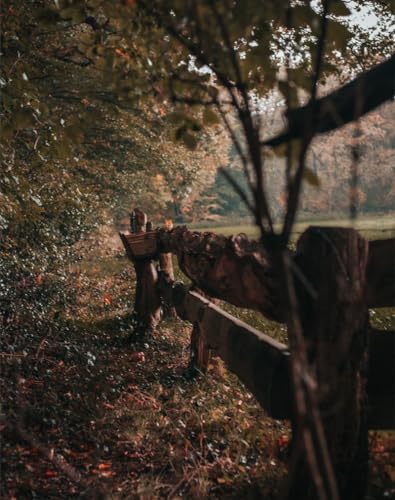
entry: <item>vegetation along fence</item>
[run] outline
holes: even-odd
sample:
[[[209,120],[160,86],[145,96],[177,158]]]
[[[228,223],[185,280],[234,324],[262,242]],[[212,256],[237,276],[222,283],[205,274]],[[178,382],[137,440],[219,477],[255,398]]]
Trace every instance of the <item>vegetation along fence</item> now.
[[[131,218],[131,232],[119,234],[128,255],[134,265],[137,279],[134,309],[138,332],[153,331],[160,320],[162,309],[192,323],[191,350],[191,365],[204,372],[211,355],[219,356],[253,394],[269,415],[277,419],[293,419],[294,397],[290,380],[290,352],[287,347],[224,311],[201,293],[213,298],[218,298],[237,306],[253,309],[278,322],[288,322],[280,290],[275,260],[259,242],[251,241],[243,234],[229,238],[211,233],[192,232],[185,227],[153,229],[143,212],[135,208]],[[320,392],[319,405],[332,459],[336,470],[347,465],[347,474],[352,474],[349,462],[354,460],[357,474],[363,470],[361,455],[367,447],[367,429],[395,428],[395,375],[394,370],[395,332],[380,331],[369,326],[368,308],[395,307],[395,239],[366,242],[353,228],[310,227],[301,236],[291,257],[300,319],[307,342],[308,356],[315,363]],[[192,281],[191,287],[175,282],[172,264],[172,254],[177,255],[179,267]]]

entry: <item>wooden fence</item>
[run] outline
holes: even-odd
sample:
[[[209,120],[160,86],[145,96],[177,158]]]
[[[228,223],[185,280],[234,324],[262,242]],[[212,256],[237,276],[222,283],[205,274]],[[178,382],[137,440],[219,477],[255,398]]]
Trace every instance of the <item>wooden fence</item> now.
[[[209,233],[190,232],[184,227],[152,230],[145,214],[135,209],[131,224],[131,233],[120,235],[128,256],[134,264],[137,280],[136,286],[135,311],[139,331],[154,330],[160,319],[163,308],[192,323],[191,364],[204,372],[211,355],[219,356],[253,394],[268,414],[277,419],[292,419],[294,406],[290,378],[290,353],[285,345],[276,341],[226,312],[196,290],[239,306],[254,309],[275,321],[286,322],[286,312],[278,283],[280,279],[276,272],[276,263],[259,243],[250,241],[242,235],[231,239]],[[395,306],[395,239],[367,242],[352,228],[308,228],[299,240],[296,253],[291,256],[297,283],[298,300],[303,304],[301,319],[311,358],[315,356],[318,383],[324,388],[338,377],[337,394],[327,396],[327,403],[320,402],[329,445],[338,439],[342,429],[350,429],[367,434],[367,429],[395,428],[395,332],[379,331],[368,324],[368,308]],[[171,254],[177,255],[180,269],[193,281],[191,287],[174,282]],[[341,399],[343,407],[335,425],[333,414],[329,415],[334,396]],[[368,407],[364,402],[367,394]],[[362,425],[367,417],[367,426]]]

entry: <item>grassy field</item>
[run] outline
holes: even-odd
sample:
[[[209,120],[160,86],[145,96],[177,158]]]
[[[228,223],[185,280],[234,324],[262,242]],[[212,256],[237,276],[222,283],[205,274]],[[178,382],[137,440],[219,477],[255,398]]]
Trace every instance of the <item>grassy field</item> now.
[[[305,229],[311,225],[317,226],[334,227],[353,227],[359,231],[364,237],[371,240],[376,239],[392,238],[395,237],[395,213],[393,214],[387,214],[380,216],[362,216],[354,222],[349,219],[317,219],[313,221],[301,221],[296,223],[293,232],[293,241],[296,241]],[[251,238],[257,238],[259,235],[257,228],[253,225],[242,224],[238,225],[230,225],[218,226],[214,225],[204,226],[198,225],[189,227],[198,231],[210,231],[227,236],[234,235],[240,233],[244,233]],[[275,225],[278,232],[280,229],[279,225]]]

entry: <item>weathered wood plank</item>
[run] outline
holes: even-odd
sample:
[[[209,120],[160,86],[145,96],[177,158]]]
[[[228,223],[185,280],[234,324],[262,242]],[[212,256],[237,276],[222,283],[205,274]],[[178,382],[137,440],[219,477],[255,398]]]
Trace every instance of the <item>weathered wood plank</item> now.
[[[395,306],[395,238],[392,239],[369,241],[369,252],[367,268],[367,301],[370,308],[379,307],[390,307]]]
[[[168,278],[172,281],[174,281],[174,273],[173,262],[171,253],[159,253],[159,262],[160,270],[165,273]],[[164,303],[163,306],[163,313],[164,317],[176,317],[176,312],[175,308],[168,304]]]
[[[256,241],[251,241],[243,234],[227,238],[223,236],[211,233],[203,233],[188,231],[187,227],[177,227],[169,232],[164,229],[157,230],[160,252],[166,253],[171,252],[177,256],[180,269],[190,278],[197,287],[201,289],[211,297],[224,300],[234,305],[260,311],[267,317],[275,320],[282,321],[282,308],[279,294],[277,288],[279,281],[276,276],[268,254],[260,243]]]
[[[370,328],[370,340],[369,359],[367,389],[369,410],[368,417],[368,424],[370,429],[395,429],[395,331],[385,331]]]
[[[297,243],[297,261],[308,287],[301,280],[297,284],[297,296],[299,313],[310,364],[315,374],[321,421],[324,429],[329,455],[336,477],[339,496],[342,500],[360,499],[364,497],[366,485],[364,479],[367,473],[368,461],[368,448],[366,390],[366,374],[363,368],[368,348],[368,309],[366,301],[366,269],[368,258],[368,242],[352,228],[338,228],[308,227]],[[311,474],[307,461],[302,459],[293,490],[307,499],[317,498],[315,488],[306,489],[307,477]],[[306,424],[302,418],[296,425],[296,432]]]
[[[137,260],[155,259],[158,255],[158,247],[156,233],[155,231],[144,232],[134,233],[119,233],[120,238],[125,248],[128,258],[134,261]]]
[[[229,314],[196,292],[188,290],[187,286],[180,284],[168,284],[160,280],[160,287],[162,295],[167,300],[173,301],[179,316],[195,325],[199,330],[200,339],[213,354],[220,357],[225,362],[228,369],[236,374],[239,378],[254,395],[263,408],[274,418],[279,419],[289,418],[291,414],[292,399],[289,389],[288,360],[289,353],[286,346]]]
[[[138,334],[152,333],[160,320],[161,306],[161,300],[157,290],[158,274],[153,259],[157,257],[158,253],[158,245],[156,233],[151,230],[147,231],[152,226],[147,220],[147,215],[137,207],[131,214],[130,219],[130,227],[131,233],[127,234],[119,233],[120,238],[125,248],[128,258],[133,262],[136,275],[136,286],[134,307],[135,331]]]

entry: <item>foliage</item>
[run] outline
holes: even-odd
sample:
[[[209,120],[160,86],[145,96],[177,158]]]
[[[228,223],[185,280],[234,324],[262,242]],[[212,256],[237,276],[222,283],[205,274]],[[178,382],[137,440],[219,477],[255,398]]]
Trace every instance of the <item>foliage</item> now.
[[[220,131],[205,131],[205,147],[192,152],[172,141],[170,105],[136,98],[128,99],[131,90],[126,91],[124,66],[125,56],[114,33],[110,37],[116,46],[112,53],[114,66],[110,71],[105,62],[109,60],[110,47],[100,48],[107,31],[79,15],[71,6],[67,13],[52,8],[53,2],[41,0],[34,3],[4,2],[2,8],[2,58],[0,82],[2,94],[0,112],[1,128],[0,228],[1,279],[0,314],[8,321],[42,328],[50,322],[63,301],[75,299],[65,297],[63,287],[64,277],[75,258],[73,245],[102,222],[112,223],[112,218],[118,220],[137,204],[163,213],[169,202],[184,206],[192,190],[197,194],[211,179],[210,170],[200,168],[202,164],[213,165],[212,150],[218,161],[226,161],[226,141],[217,147]],[[24,319],[16,320],[21,307],[25,310]],[[136,76],[132,84],[136,90],[141,87]],[[164,180],[160,187],[154,183],[158,176]],[[44,285],[35,286],[36,279],[43,280]],[[123,81],[116,83],[118,69]],[[145,42],[139,45],[144,54]],[[57,283],[56,294],[52,289]]]

